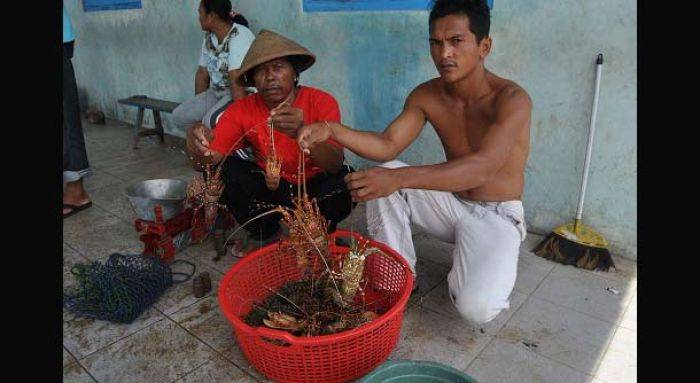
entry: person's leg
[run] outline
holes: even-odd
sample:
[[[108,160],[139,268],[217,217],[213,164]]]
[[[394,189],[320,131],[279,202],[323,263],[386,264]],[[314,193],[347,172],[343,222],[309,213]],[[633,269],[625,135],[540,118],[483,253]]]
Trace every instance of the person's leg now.
[[[453,254],[453,266],[448,275],[449,294],[457,310],[463,318],[475,324],[484,324],[495,318],[501,311],[509,308],[509,298],[515,283],[520,244],[525,235],[522,205],[517,200],[504,203],[487,203],[487,208],[477,203],[463,203],[467,209],[467,213],[458,221],[456,229],[456,244]]]
[[[344,179],[345,175],[355,170],[347,165],[343,165],[340,172],[336,174],[319,174],[308,182],[308,191],[310,198],[316,198],[321,213],[329,223],[328,232],[331,233],[335,231],[338,224],[349,215],[356,204],[352,202],[349,190],[347,188]]]
[[[85,206],[90,203],[90,198],[83,186],[83,177],[90,174],[82,127],[76,81],[71,59],[72,47],[64,47],[63,68],[63,180],[66,184],[63,196],[63,205],[71,205],[75,207],[64,207],[62,212],[64,216],[77,208]]]
[[[386,244],[395,250],[406,259],[415,275],[415,265],[417,260],[413,243],[410,224],[412,223],[427,233],[438,238],[443,241],[454,243],[454,228],[463,211],[453,193],[416,189],[402,189],[385,197],[366,202],[366,211],[368,234],[378,241]],[[408,166],[404,163],[399,161],[393,161],[380,165],[389,168]]]
[[[218,100],[215,95],[215,91],[210,88],[185,101],[173,110],[172,115],[172,120],[177,131],[180,131],[184,135],[191,126],[196,123],[201,122],[205,114],[210,107],[216,104]]]
[[[231,103],[232,99],[231,95],[229,91],[225,91],[223,92],[215,92],[215,96],[219,99],[212,105],[209,105],[202,119],[202,123],[209,129],[213,129],[216,125],[218,118],[223,112]]]
[[[282,191],[288,189],[283,179],[280,183],[280,188],[273,192],[266,188],[263,171],[254,163],[243,160],[235,156],[229,156],[223,166],[222,175],[225,185],[224,192],[229,210],[240,225],[246,224],[245,229],[252,237],[264,240],[276,234],[279,230],[280,214],[273,214],[248,222],[251,219],[276,207],[282,199]]]

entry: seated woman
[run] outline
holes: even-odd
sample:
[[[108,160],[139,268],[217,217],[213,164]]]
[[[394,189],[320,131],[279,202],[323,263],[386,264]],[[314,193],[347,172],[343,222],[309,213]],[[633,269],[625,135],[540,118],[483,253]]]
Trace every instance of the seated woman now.
[[[224,193],[227,205],[238,223],[242,224],[254,217],[279,205],[291,207],[299,182],[304,182],[298,176],[301,153],[295,138],[301,126],[317,122],[340,122],[339,104],[330,94],[315,88],[298,85],[299,74],[314,64],[315,56],[304,47],[274,32],[263,30],[255,39],[241,65],[240,75],[246,85],[254,85],[259,91],[235,102],[226,109],[213,131],[200,124],[189,129],[187,136],[187,150],[196,168],[201,169],[202,164],[210,163],[217,164],[224,160],[222,175],[225,186]],[[344,176],[353,170],[343,163],[343,146],[330,139],[313,146],[304,158],[305,176],[309,197],[316,198],[321,212],[329,222],[329,232],[335,231],[336,225],[350,214],[352,207],[351,197],[345,185]],[[254,221],[245,227],[251,238],[264,243],[279,237],[281,215],[273,214]],[[230,153],[250,144],[256,156],[256,162],[245,161]],[[279,177],[274,177],[267,167],[269,157],[279,159]]]
[[[217,118],[230,103],[247,95],[245,88],[235,81],[230,81],[237,77],[236,72],[240,65],[242,60],[254,39],[254,34],[247,28],[248,23],[244,17],[239,14],[232,13],[230,0],[201,0],[199,7],[199,20],[201,27],[205,34],[198,66],[195,78],[195,97],[188,100],[179,105],[173,112],[173,121],[179,131],[184,132],[195,123],[201,122],[206,126],[210,128],[214,126]]]

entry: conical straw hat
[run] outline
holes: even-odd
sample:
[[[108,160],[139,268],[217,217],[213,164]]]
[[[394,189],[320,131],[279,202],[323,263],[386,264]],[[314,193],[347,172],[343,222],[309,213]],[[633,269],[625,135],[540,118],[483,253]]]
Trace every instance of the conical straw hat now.
[[[252,86],[252,78],[251,74],[246,75],[249,71],[259,65],[274,59],[289,56],[295,56],[296,69],[301,72],[307,69],[313,65],[315,61],[315,55],[307,49],[295,42],[281,35],[269,30],[263,29],[259,33],[251,45],[241,64],[239,71],[239,76],[245,75],[244,82],[247,80],[247,85]]]

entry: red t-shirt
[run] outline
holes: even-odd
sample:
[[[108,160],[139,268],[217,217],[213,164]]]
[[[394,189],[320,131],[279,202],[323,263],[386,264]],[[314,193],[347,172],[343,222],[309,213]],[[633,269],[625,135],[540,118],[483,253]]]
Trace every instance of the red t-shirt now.
[[[267,123],[270,111],[259,94],[254,93],[231,104],[222,115],[213,131],[214,138],[210,145],[211,149],[225,155],[249,145],[253,148],[256,158],[256,164],[265,170],[265,160],[272,150],[272,142],[270,138],[270,129]],[[300,86],[292,106],[303,110],[304,125],[322,121],[335,122],[340,122],[340,113],[338,103],[329,93],[310,87]],[[300,149],[296,140],[274,129],[274,143],[277,156],[281,161],[281,177],[294,184],[298,183],[297,179]],[[319,167],[306,154],[305,159],[306,180],[324,171]],[[326,142],[342,150],[343,146],[330,138]]]

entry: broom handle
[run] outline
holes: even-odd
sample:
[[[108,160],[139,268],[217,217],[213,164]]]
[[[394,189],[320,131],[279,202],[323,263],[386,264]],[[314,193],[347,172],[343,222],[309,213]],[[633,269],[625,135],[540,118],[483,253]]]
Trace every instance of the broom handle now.
[[[585,195],[588,177],[591,154],[596,121],[601,77],[603,61],[603,55],[599,53],[597,57],[596,68],[595,88],[592,112],[590,122],[590,126],[587,147],[584,166],[583,176],[576,215],[575,226],[575,230],[582,217],[584,199]]]

